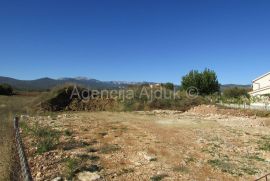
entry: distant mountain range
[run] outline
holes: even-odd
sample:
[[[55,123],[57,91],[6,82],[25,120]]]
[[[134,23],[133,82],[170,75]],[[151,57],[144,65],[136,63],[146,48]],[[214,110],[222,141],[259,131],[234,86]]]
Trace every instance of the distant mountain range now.
[[[38,91],[42,91],[50,89],[56,86],[62,85],[64,84],[71,83],[93,88],[101,89],[102,88],[110,89],[117,88],[126,87],[130,85],[153,84],[157,84],[154,82],[138,82],[116,81],[102,81],[94,79],[90,79],[85,77],[67,78],[56,79],[48,78],[42,78],[34,80],[20,80],[8,77],[6,77],[0,76],[0,84],[5,83],[6,83],[18,90]],[[249,88],[252,86],[250,85],[246,85],[228,84],[224,84],[226,85],[221,85],[221,90],[223,90],[227,88],[234,87]]]
[[[143,84],[147,83],[152,84],[156,84],[152,82],[137,82],[117,81],[101,81],[94,79],[90,79],[83,77],[69,78],[65,78],[57,79],[47,78],[47,77],[34,80],[20,80],[8,77],[6,77],[0,76],[0,84],[5,83],[6,83],[18,90],[39,91],[47,90],[57,86],[70,83],[85,86],[87,87],[101,89],[101,88],[105,89],[112,89],[117,88],[126,87],[130,85]]]

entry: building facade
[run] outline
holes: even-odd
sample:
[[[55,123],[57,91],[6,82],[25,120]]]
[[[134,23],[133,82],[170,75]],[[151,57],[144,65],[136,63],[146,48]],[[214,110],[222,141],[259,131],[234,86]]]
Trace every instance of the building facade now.
[[[253,81],[253,91],[249,93],[251,94],[249,95],[256,96],[260,96],[268,94],[270,94],[270,72],[267,73],[261,76],[254,80]]]

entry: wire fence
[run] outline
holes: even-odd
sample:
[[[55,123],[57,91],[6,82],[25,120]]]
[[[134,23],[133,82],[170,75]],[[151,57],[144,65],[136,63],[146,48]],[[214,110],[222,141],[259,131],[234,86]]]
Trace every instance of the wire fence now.
[[[270,173],[260,178],[255,180],[256,181],[266,181],[270,180]]]
[[[21,177],[23,181],[31,181],[33,180],[32,177],[28,162],[24,151],[24,148],[20,134],[19,127],[19,119],[20,118],[16,117],[14,119],[14,128],[15,134],[14,132],[15,142],[15,154],[18,160],[20,168]]]

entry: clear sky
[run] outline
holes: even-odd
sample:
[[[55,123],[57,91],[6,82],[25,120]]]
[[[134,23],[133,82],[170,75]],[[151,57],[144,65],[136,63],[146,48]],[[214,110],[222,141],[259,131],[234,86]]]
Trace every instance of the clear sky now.
[[[9,0],[0,2],[0,75],[23,79],[34,79],[42,77],[50,77],[54,78],[84,76],[101,80],[148,81],[163,82],[173,82],[179,84],[181,77],[192,69],[202,70],[206,67],[215,70],[221,83],[228,83],[249,84],[255,77],[270,71],[270,1],[266,0],[174,0],[93,0],[20,0],[16,1]]]

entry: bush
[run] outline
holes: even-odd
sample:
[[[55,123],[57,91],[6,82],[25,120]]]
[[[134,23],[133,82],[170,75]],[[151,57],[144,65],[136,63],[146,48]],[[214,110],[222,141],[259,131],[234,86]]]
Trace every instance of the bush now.
[[[238,99],[242,97],[250,98],[250,96],[248,92],[248,89],[241,88],[235,87],[231,88],[228,88],[224,90],[223,95],[227,98],[231,98]]]
[[[200,95],[210,95],[220,91],[220,87],[219,82],[218,82],[216,73],[214,71],[207,69],[206,69],[202,72],[198,72],[200,71],[194,70],[190,71],[187,75],[182,78],[181,87],[183,90],[187,90],[191,87],[196,87],[198,90]]]
[[[10,85],[6,84],[0,84],[0,95],[12,95],[13,93],[13,89]]]

